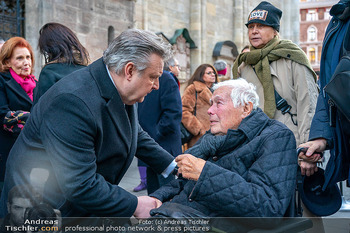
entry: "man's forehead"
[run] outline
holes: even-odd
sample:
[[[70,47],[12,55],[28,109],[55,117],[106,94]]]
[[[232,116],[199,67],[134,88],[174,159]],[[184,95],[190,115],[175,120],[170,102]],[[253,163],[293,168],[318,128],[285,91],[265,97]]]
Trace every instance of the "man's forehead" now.
[[[230,96],[232,89],[232,87],[227,86],[223,86],[221,87],[220,87],[213,92],[213,98],[215,98],[217,96],[223,98],[228,97],[226,96]]]
[[[14,197],[12,200],[12,204],[15,205],[21,206],[25,205],[23,206],[27,205],[31,205],[31,200],[28,198],[18,197]]]

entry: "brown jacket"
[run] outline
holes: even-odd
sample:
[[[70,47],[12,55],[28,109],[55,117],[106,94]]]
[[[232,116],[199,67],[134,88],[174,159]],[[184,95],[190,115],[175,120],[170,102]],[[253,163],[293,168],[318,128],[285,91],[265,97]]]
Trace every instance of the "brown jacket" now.
[[[207,112],[210,106],[210,101],[212,93],[207,86],[203,83],[198,81],[194,81],[194,83],[190,85],[186,88],[182,97],[182,106],[183,104],[182,112],[183,110],[182,121],[183,125],[194,135],[195,135],[188,144],[188,148],[194,145],[202,135],[204,135],[207,130],[209,130],[210,126],[209,116]],[[194,116],[194,109],[196,103],[196,116]],[[196,101],[195,92],[197,92],[197,103]]]
[[[315,112],[316,105],[318,94],[318,88],[313,76],[309,69],[307,67],[286,59],[282,58],[276,61],[275,61],[270,64],[272,78],[275,89],[280,94],[282,98],[286,99],[289,105],[291,105],[291,113],[298,114],[294,118],[298,125],[294,125],[289,114],[283,115],[280,110],[276,110],[275,114],[273,119],[277,120],[285,124],[288,128],[292,130],[295,136],[298,145],[307,141],[308,140],[311,122]],[[256,85],[256,90],[259,96],[259,104],[260,108],[264,109],[264,97],[262,85],[251,65],[247,65],[243,62],[238,69],[239,76]]]

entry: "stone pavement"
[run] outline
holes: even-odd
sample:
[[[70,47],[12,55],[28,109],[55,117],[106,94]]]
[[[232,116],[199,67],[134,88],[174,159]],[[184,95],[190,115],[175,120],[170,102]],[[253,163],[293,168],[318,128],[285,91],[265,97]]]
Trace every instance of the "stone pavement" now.
[[[126,190],[132,193],[137,196],[147,195],[147,191],[145,190],[139,192],[135,192],[131,191],[140,183],[140,178],[137,166],[137,158],[135,157],[131,165],[125,175],[121,181],[119,185],[120,186]]]

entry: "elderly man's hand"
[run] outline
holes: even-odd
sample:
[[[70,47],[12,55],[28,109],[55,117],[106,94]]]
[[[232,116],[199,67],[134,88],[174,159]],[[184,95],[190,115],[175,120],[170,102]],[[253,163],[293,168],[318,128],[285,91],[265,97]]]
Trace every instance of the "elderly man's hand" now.
[[[316,163],[304,161],[300,161],[299,166],[300,164],[301,171],[301,175],[311,176],[312,175],[316,172],[317,172],[318,168]]]
[[[158,199],[154,197],[151,198],[155,199],[156,203],[156,208],[159,208],[163,203]]]
[[[182,177],[187,178],[185,179],[193,180],[197,181],[198,180],[201,173],[206,162],[205,160],[192,156],[194,155],[188,154],[183,154],[176,157],[175,160],[177,163],[178,168],[179,166],[178,172],[182,174]]]

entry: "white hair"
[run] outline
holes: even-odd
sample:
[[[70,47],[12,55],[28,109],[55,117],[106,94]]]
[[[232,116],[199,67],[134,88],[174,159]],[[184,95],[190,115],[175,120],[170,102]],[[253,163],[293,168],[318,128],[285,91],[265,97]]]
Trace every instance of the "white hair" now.
[[[241,78],[236,79],[224,81],[216,84],[214,84],[213,88],[214,92],[217,88],[224,87],[226,86],[232,88],[231,95],[230,94],[233,104],[235,108],[239,106],[243,106],[249,103],[250,101],[253,105],[253,109],[256,110],[259,104],[259,97],[255,90],[256,88],[252,83],[248,83],[245,79]]]

